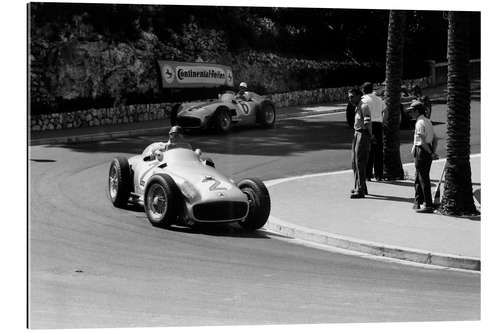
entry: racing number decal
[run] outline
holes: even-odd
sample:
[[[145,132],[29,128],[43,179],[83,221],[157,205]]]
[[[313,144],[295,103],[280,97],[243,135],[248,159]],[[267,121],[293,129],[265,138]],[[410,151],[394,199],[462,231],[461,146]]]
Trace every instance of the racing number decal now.
[[[247,103],[243,102],[244,101],[239,101],[239,103],[244,113],[244,114],[248,115],[250,111],[250,109]]]
[[[204,183],[209,181],[213,181],[214,182],[209,188],[210,191],[222,190],[226,190],[228,189],[224,187],[220,187],[218,186],[222,183],[218,180],[216,179],[209,177],[211,178],[205,178],[202,182]]]

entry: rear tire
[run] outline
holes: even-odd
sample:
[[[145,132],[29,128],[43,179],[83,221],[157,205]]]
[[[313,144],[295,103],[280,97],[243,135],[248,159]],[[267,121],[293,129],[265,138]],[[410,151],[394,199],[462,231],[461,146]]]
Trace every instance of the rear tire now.
[[[149,180],[145,190],[144,203],[144,210],[151,224],[159,226],[169,226],[175,223],[179,217],[180,209],[180,191],[172,178],[165,174],[160,174],[154,176]]]
[[[271,203],[269,193],[264,183],[260,180],[256,178],[249,178],[243,180],[238,183],[238,186],[243,193],[248,197],[249,211],[245,220],[239,223],[244,230],[257,230],[264,226],[268,219],[271,207]]]
[[[132,181],[130,172],[130,168],[127,157],[115,157],[111,163],[108,178],[108,191],[112,204],[116,207],[122,207],[126,206],[132,190]]]

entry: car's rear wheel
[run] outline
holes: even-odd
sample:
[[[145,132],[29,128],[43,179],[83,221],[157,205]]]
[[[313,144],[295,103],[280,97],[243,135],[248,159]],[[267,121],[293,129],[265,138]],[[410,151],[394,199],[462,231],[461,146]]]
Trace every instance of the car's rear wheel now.
[[[229,110],[222,108],[217,110],[214,116],[214,126],[216,131],[220,133],[228,133],[231,128],[231,117],[229,111]]]
[[[124,157],[115,157],[111,163],[108,176],[108,191],[112,204],[116,207],[122,207],[126,205],[130,196],[132,189],[132,181],[130,173],[130,169],[128,159]]]
[[[275,107],[271,103],[265,102],[261,107],[257,115],[258,121],[263,127],[269,128],[273,127],[275,123],[276,117]]]
[[[153,176],[148,182],[145,193],[144,204],[144,208],[149,221],[154,225],[168,226],[173,224],[176,222],[180,212],[180,197],[178,188],[174,181],[170,176],[163,174]]]
[[[238,187],[248,197],[249,211],[245,220],[239,223],[245,230],[257,230],[264,226],[270,214],[271,204],[269,193],[264,183],[260,180],[256,178],[250,178],[242,180],[238,183]]]

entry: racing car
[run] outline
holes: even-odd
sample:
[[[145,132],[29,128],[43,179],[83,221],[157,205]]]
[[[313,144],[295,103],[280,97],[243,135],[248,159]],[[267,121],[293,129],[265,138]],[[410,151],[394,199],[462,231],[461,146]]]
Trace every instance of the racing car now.
[[[276,116],[275,104],[269,99],[252,92],[247,92],[248,99],[239,98],[233,91],[227,91],[220,95],[218,99],[211,100],[207,102],[194,102],[174,105],[170,117],[172,126],[179,125],[186,129],[214,129],[220,133],[226,133],[235,125],[259,125],[266,128],[274,127]]]
[[[180,225],[192,226],[203,223],[239,223],[244,230],[256,230],[262,227],[267,221],[270,212],[271,204],[269,193],[264,183],[256,178],[244,179],[237,183],[221,174],[211,159],[201,157],[201,151],[184,148],[175,148],[162,152],[158,150],[160,143],[152,143],[141,154],[129,158],[116,156],[110,164],[108,182],[108,191],[110,200],[115,207],[125,207],[130,203],[143,205],[147,217],[152,224],[161,226]]]

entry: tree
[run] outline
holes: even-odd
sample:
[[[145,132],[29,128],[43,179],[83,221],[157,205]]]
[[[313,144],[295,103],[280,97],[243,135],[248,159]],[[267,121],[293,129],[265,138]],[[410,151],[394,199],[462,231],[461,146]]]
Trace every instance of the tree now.
[[[385,93],[387,108],[386,112],[388,114],[384,123],[384,178],[389,179],[404,179],[404,174],[400,154],[400,146],[401,96],[403,47],[404,29],[406,15],[405,11],[390,10],[389,18],[386,58],[386,88]]]
[[[469,61],[469,12],[448,12],[448,92],[447,131],[448,137],[446,151],[447,164],[446,164],[443,196],[441,210],[444,214],[453,215],[470,215],[478,213],[474,204],[471,179],[470,156],[470,84]]]

